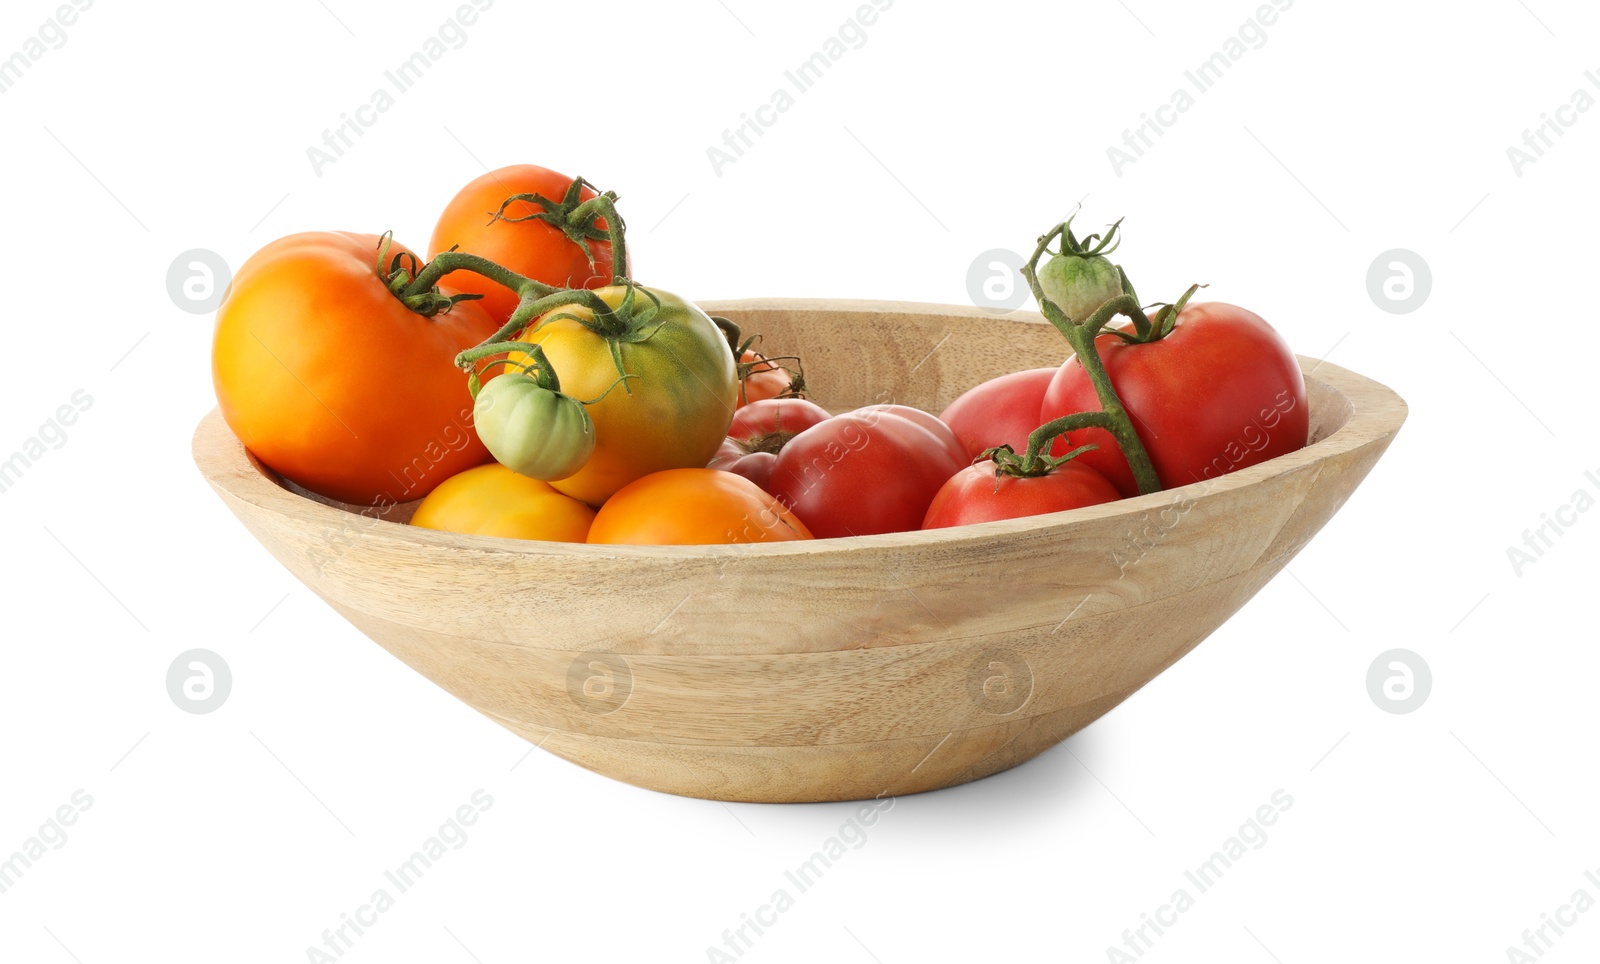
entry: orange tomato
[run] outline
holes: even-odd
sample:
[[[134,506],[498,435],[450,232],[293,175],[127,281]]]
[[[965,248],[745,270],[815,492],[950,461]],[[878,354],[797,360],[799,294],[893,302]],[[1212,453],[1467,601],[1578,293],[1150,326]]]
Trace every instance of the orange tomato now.
[[[770,361],[764,356],[747,348],[741,354],[739,361],[740,371],[747,373],[741,381],[738,406],[742,407],[752,402],[776,398],[791,390],[792,374],[777,361]]]
[[[411,311],[392,293],[378,271],[379,236],[343,232],[312,232],[289,236],[263,247],[240,268],[217,312],[212,361],[215,390],[224,419],[245,446],[269,467],[311,491],[351,504],[387,504],[421,498],[446,478],[489,458],[471,425],[472,400],[453,357],[493,334],[497,327],[477,305],[466,301],[430,318]],[[410,252],[393,243],[387,257]]]
[[[442,483],[421,502],[411,520],[411,525],[460,533],[563,542],[585,542],[595,514],[593,509],[552,489],[547,483],[526,477],[493,462],[466,470]]]
[[[515,165],[484,174],[463,187],[447,205],[436,226],[429,247],[429,259],[456,246],[465,253],[477,255],[524,276],[560,288],[595,288],[612,283],[612,259],[610,241],[593,240],[588,243],[595,259],[592,265],[583,247],[569,239],[559,228],[540,220],[510,220],[540,213],[543,209],[527,200],[510,203],[500,218],[493,217],[507,199],[518,194],[538,194],[560,203],[574,178],[534,165]],[[505,324],[519,302],[512,290],[470,272],[456,271],[445,277],[462,292],[482,294],[481,306],[497,324]],[[585,201],[597,196],[587,186],[578,195]],[[603,218],[594,223],[602,231],[608,226]]]
[[[601,507],[589,532],[588,543],[662,545],[702,545],[791,541],[812,538],[810,530],[776,500],[751,481],[728,472],[699,468],[663,470],[640,478],[617,492]]]

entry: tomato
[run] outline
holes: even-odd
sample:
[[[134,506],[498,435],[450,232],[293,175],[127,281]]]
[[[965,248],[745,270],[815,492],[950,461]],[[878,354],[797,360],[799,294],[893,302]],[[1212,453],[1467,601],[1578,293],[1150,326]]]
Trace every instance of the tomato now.
[[[632,341],[619,337],[614,343],[629,378],[617,385],[619,375],[612,355],[613,341],[585,326],[580,319],[593,322],[593,312],[581,306],[568,306],[549,312],[518,338],[540,345],[559,378],[563,393],[584,401],[595,428],[596,449],[586,464],[572,476],[553,482],[556,489],[597,507],[626,484],[648,474],[671,468],[703,468],[723,442],[735,408],[737,388],[733,355],[722,333],[700,309],[680,297],[652,289],[661,306]],[[623,303],[626,286],[599,288],[596,294],[613,308]],[[513,360],[526,362],[526,356],[513,352]]]
[[[599,510],[589,534],[590,543],[652,545],[701,545],[790,541],[813,538],[805,525],[770,495],[748,479],[726,472],[703,468],[683,468],[652,473],[630,483],[610,498]]]
[[[1059,307],[1068,318],[1081,321],[1088,318],[1107,301],[1123,293],[1121,276],[1116,265],[1100,254],[1068,253],[1054,254],[1038,271],[1038,279],[1045,296]]]
[[[743,407],[758,401],[775,399],[790,392],[793,387],[793,374],[777,360],[772,360],[750,349],[746,349],[740,354],[739,363],[741,375],[740,384],[739,406]]]
[[[560,203],[574,179],[536,165],[514,165],[482,175],[461,189],[446,207],[438,221],[429,246],[429,259],[456,246],[465,253],[475,254],[522,275],[555,287],[596,288],[612,283],[612,258],[609,240],[589,240],[594,259],[592,265],[583,246],[569,239],[561,229],[544,221],[529,218],[544,210],[530,201],[516,201],[507,206],[502,217],[493,217],[507,199],[518,194],[538,194]],[[445,277],[462,292],[485,295],[480,303],[497,324],[505,324],[519,302],[513,291],[468,271],[456,271]],[[580,190],[580,200],[593,199],[597,194],[586,186]],[[603,218],[594,223],[602,231],[608,226]]]
[[[1027,370],[1000,376],[974,387],[953,401],[940,415],[941,420],[948,424],[963,444],[969,459],[976,459],[988,449],[1008,443],[1017,454],[1025,453],[1029,435],[1042,424],[1039,416],[1045,392],[1057,370],[1052,367]]]
[[[950,478],[935,496],[925,516],[922,527],[929,529],[1024,517],[1116,501],[1122,495],[1102,474],[1082,463],[1082,455],[1039,476],[1023,477],[1002,473],[997,476],[995,462],[986,460],[972,465]]]
[[[472,427],[470,397],[454,356],[493,334],[497,327],[477,305],[466,301],[430,318],[409,310],[390,290],[378,270],[380,237],[340,232],[313,232],[289,236],[265,246],[240,267],[217,313],[212,358],[213,379],[220,408],[235,436],[266,465],[309,490],[351,504],[386,504],[420,498],[445,479],[488,458]],[[411,252],[391,244],[389,258]]]
[[[486,383],[479,392],[474,403],[474,424],[487,448],[500,463],[527,477],[548,481],[567,478],[584,466],[596,447],[592,422],[580,401],[545,388],[527,374],[512,373]]]
[[[787,439],[831,417],[828,411],[815,403],[802,398],[772,399],[755,400],[735,412],[727,432],[728,437],[743,440],[766,440],[772,451],[776,451]]]
[[[895,404],[876,404],[863,407],[855,411],[866,414],[877,413],[892,414],[921,426],[934,436],[940,448],[947,452],[963,467],[970,464],[971,460],[966,453],[965,447],[946,423],[930,413],[913,407]]]
[[[1096,340],[1097,350],[1165,489],[1180,486],[1246,467],[1303,447],[1307,442],[1308,412],[1303,377],[1292,350],[1268,323],[1250,311],[1223,303],[1203,303],[1186,306],[1167,337],[1145,344],[1131,344],[1105,333]],[[1077,459],[1100,471],[1125,495],[1137,495],[1137,484],[1111,433],[1093,428],[1070,433],[1055,444],[1056,455],[1088,443],[1099,447]],[[1040,424],[1066,414],[1099,410],[1098,396],[1075,357],[1062,364],[1045,393]]]
[[[757,400],[737,409],[728,430],[728,437],[707,466],[743,476],[768,490],[778,451],[790,440],[801,432],[831,417],[827,410],[805,399],[790,397]]]
[[[564,542],[585,542],[596,512],[588,506],[555,491],[547,483],[525,477],[497,463],[488,463],[459,473],[437,486],[418,506],[410,522],[414,526],[470,534]]]
[[[749,450],[740,440],[728,437],[706,467],[739,475],[755,483],[764,490],[769,490],[772,472],[778,456],[771,451]]]
[[[919,528],[929,505],[943,483],[967,464],[966,452],[952,431],[935,417],[900,405],[870,406],[830,418],[793,437],[778,454],[769,485],[771,493],[796,514],[818,538],[915,530]]]

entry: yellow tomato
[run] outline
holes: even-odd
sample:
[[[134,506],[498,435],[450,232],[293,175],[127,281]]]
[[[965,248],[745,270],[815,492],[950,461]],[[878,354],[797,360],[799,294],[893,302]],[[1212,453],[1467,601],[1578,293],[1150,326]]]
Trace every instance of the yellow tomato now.
[[[590,507],[553,489],[549,484],[519,474],[497,463],[489,463],[461,472],[438,485],[419,505],[410,523],[416,526],[459,533],[564,542],[585,542],[596,513]]]
[[[632,331],[601,334],[587,325],[596,323],[592,310],[578,306],[561,307],[540,318],[520,339],[541,345],[566,395],[586,401],[605,396],[586,408],[595,428],[596,451],[576,474],[552,483],[555,489],[596,507],[624,486],[648,474],[669,469],[705,467],[723,442],[738,401],[736,364],[724,335],[701,309],[679,297],[650,288],[661,304],[654,314],[642,318]],[[594,293],[612,307],[622,304],[626,286],[600,288]],[[619,385],[614,347],[629,377]],[[641,288],[636,297],[635,313],[649,301]],[[513,353],[514,361],[528,362],[527,356]]]

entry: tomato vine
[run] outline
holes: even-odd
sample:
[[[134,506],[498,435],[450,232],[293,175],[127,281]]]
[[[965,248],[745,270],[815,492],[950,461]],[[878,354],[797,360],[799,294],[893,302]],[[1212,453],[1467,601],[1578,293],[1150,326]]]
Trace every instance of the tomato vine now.
[[[1026,451],[1017,462],[1034,469],[1057,437],[1074,430],[1093,427],[1110,431],[1123,452],[1142,495],[1160,491],[1162,486],[1146,448],[1113,385],[1094,343],[1103,332],[1136,343],[1154,341],[1170,333],[1179,312],[1200,286],[1192,285],[1176,303],[1161,304],[1154,319],[1147,315],[1123,269],[1103,257],[1117,246],[1113,239],[1121,222],[1112,225],[1103,239],[1094,234],[1080,242],[1071,230],[1071,217],[1038,239],[1036,249],[1021,270],[1045,318],[1065,337],[1095,389],[1102,411],[1071,414],[1048,422],[1031,433]],[[1067,290],[1066,300],[1087,304],[1100,303],[1085,316],[1076,319],[1046,294],[1039,277],[1039,261],[1045,254],[1100,271],[1063,271],[1056,280]],[[1119,293],[1099,300],[1106,269],[1114,269]],[[1133,332],[1106,327],[1119,315],[1132,320]],[[1060,250],[1052,252],[1048,245],[1060,237]]]

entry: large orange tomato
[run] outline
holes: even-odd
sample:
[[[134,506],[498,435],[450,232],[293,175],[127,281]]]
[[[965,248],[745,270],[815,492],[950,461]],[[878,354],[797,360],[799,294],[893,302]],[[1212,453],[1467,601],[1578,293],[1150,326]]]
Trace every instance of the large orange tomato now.
[[[602,335],[589,325],[600,326],[590,308],[574,305],[556,309],[541,318],[519,339],[539,344],[559,379],[562,393],[593,404],[586,407],[594,426],[596,447],[587,464],[572,476],[550,483],[559,491],[596,507],[633,480],[660,470],[705,466],[722,444],[736,407],[738,386],[733,355],[723,334],[702,310],[679,297],[650,288],[660,305],[652,312],[637,314],[631,329]],[[617,309],[626,297],[627,286],[610,286],[594,292],[608,305]],[[640,288],[634,300],[636,314],[650,301]],[[629,377],[620,384],[615,358],[619,358]],[[527,362],[529,357],[514,352],[513,360]]]
[[[609,240],[588,239],[589,252],[553,224],[532,217],[544,211],[535,203],[518,200],[508,205],[498,218],[494,216],[508,199],[519,194],[537,194],[561,203],[574,179],[536,165],[515,165],[487,173],[465,186],[447,205],[436,226],[429,248],[430,259],[454,246],[466,253],[477,255],[524,276],[555,287],[594,288],[612,283],[612,258]],[[480,304],[498,324],[506,322],[519,302],[515,292],[471,272],[458,271],[446,276],[449,284],[463,292],[483,294]],[[596,192],[584,186],[577,197],[580,202],[596,198]],[[603,232],[608,224],[600,218],[593,225]]]
[[[239,269],[217,314],[213,351],[213,383],[224,418],[243,444],[269,467],[311,491],[352,504],[384,504],[422,498],[441,481],[488,458],[471,425],[472,402],[454,356],[493,334],[497,327],[476,304],[466,301],[430,318],[409,309],[390,290],[378,268],[380,237],[342,232],[313,232],[289,236],[265,246]],[[410,254],[398,245],[390,245],[388,255]]]
[[[649,474],[627,485],[601,507],[589,531],[588,543],[652,545],[703,545],[789,541],[813,538],[802,522],[752,481],[732,473],[702,468],[683,468]]]

